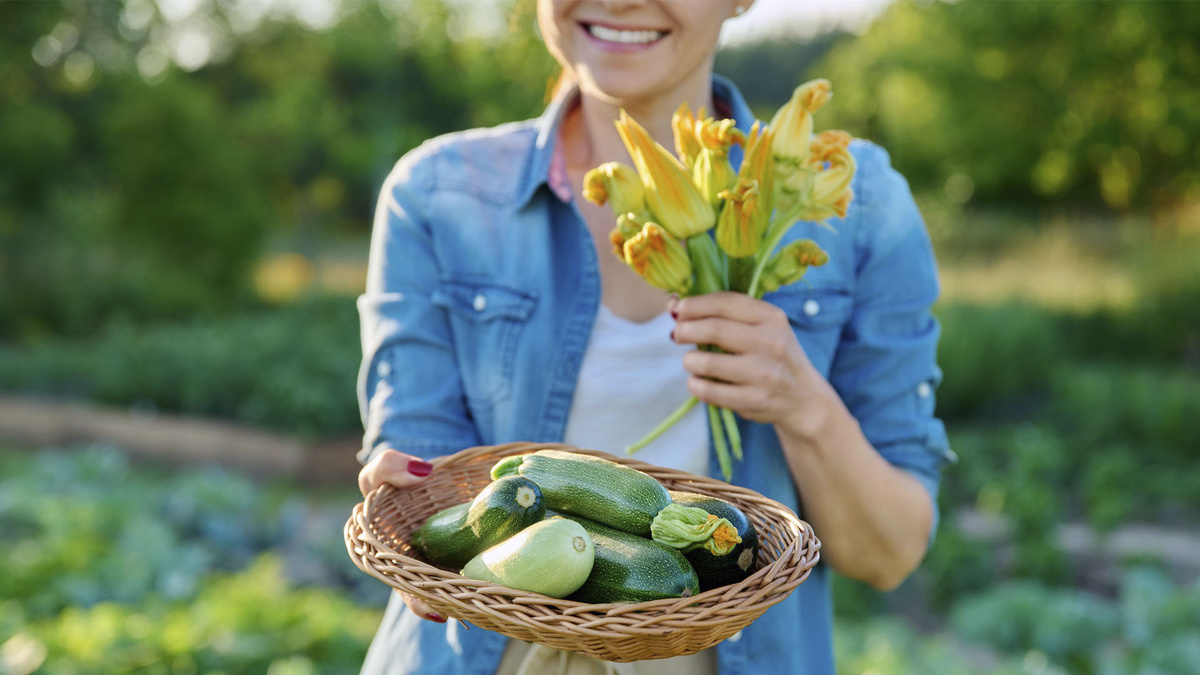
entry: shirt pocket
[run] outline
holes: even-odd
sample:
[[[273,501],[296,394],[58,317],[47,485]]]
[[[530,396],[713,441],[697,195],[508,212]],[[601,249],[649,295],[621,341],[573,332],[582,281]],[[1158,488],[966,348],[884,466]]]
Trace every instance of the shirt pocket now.
[[[764,296],[764,300],[772,303],[784,310],[800,343],[809,359],[820,372],[827,376],[844,327],[850,320],[853,313],[854,299],[848,291],[836,288],[816,287],[805,287],[802,282]]]
[[[445,310],[449,318],[459,370],[465,394],[475,404],[490,404],[510,394],[516,352],[520,334],[535,308],[536,300],[533,295],[511,287],[493,283],[458,281],[447,281],[439,285],[430,297],[433,304]]]

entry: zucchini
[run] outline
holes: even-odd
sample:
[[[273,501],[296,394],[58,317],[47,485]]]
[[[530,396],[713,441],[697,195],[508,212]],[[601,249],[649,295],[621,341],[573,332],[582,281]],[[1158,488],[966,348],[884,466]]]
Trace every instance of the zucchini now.
[[[413,543],[431,563],[456,569],[484,550],[501,542],[527,527],[543,519],[545,512],[545,503],[538,485],[520,475],[495,480],[483,489],[472,501],[450,507],[431,516],[413,535]]]
[[[511,588],[540,593],[551,597],[562,598],[577,590],[588,578],[593,568],[595,550],[591,537],[578,522],[557,518],[536,523],[474,557],[464,567],[461,574],[466,577],[500,584]]]
[[[651,522],[660,511],[672,502],[665,487],[651,476],[635,469],[610,461],[586,455],[553,450],[541,450],[533,453],[505,458],[492,468],[491,478],[518,474],[533,481],[541,488],[548,508],[561,513],[580,516],[629,533],[649,537]]]
[[[758,536],[755,528],[743,512],[731,503],[718,498],[687,492],[670,491],[673,502],[683,506],[700,508],[717,517],[726,519],[736,531],[742,540],[730,552],[723,555],[715,555],[703,548],[697,548],[684,554],[697,573],[702,591],[738,582],[747,577],[753,568],[757,556]]]
[[[664,544],[575,516],[562,517],[581,524],[593,540],[595,551],[595,560],[590,574],[582,586],[567,599],[590,603],[629,603],[676,597],[690,597],[699,592],[698,577],[688,561],[676,550]]]

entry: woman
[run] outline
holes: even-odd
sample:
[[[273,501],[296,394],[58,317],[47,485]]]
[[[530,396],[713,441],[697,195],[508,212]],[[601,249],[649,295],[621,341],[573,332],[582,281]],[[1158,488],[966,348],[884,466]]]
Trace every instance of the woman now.
[[[748,9],[754,0],[538,0],[539,29],[569,83],[538,120],[437,138],[402,158],[383,189],[376,218],[367,291],[361,298],[364,362],[359,384],[366,431],[359,484],[364,493],[383,482],[408,488],[430,475],[430,458],[471,446],[520,440],[556,441],[613,451],[645,432],[688,395],[739,413],[746,459],[735,466],[735,481],[801,511],[823,541],[822,562],[796,592],[729,641],[682,662],[685,672],[833,673],[829,568],[882,589],[894,588],[920,563],[935,528],[939,470],[950,454],[942,426],[933,416],[938,326],[928,311],[939,291],[930,243],[905,181],[890,168],[886,152],[856,141],[855,201],[834,232],[800,225],[791,236],[813,237],[832,256],[829,263],[761,301],[728,292],[676,300],[650,286],[610,253],[611,212],[578,199],[585,172],[606,161],[631,162],[612,123],[622,107],[666,147],[673,147],[671,115],[681,103],[703,104],[747,130],[753,118],[733,84],[712,75],[713,58],[722,23]],[[415,599],[394,595],[363,672],[438,674],[512,672],[525,647],[479,629],[468,631]],[[703,418],[694,416],[639,456],[647,461],[712,474],[715,465]],[[695,351],[698,344],[718,344],[726,354]],[[667,673],[680,662],[652,662],[656,672]]]

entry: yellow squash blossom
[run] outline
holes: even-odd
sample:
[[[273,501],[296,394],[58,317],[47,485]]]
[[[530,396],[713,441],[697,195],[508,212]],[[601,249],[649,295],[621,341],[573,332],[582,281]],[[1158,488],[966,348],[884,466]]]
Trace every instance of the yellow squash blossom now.
[[[770,220],[772,209],[772,188],[774,177],[774,163],[771,156],[772,134],[770,128],[762,128],[756,123],[751,131],[742,165],[739,170],[735,186],[719,195],[725,202],[716,227],[716,238],[718,245],[731,257],[747,257],[755,255],[758,251]]]
[[[614,214],[633,213],[643,212],[646,208],[645,189],[635,169],[617,162],[607,162],[591,170],[585,175],[583,183],[583,197],[596,205],[610,204]]]
[[[769,220],[769,214],[764,213],[762,206],[762,195],[757,181],[739,178],[734,188],[721,193],[721,198],[725,200],[725,205],[719,217],[716,229],[716,242],[731,257],[747,257],[755,255],[758,251]]]
[[[686,169],[671,153],[654,141],[642,127],[622,110],[616,126],[636,166],[645,188],[646,202],[657,223],[674,237],[682,239],[704,232],[715,226],[717,212],[695,185]]]
[[[618,217],[616,226],[610,233],[610,241],[613,245],[615,255],[624,261],[624,243],[639,233],[648,220],[644,214],[630,212],[622,214]]]
[[[626,263],[651,285],[673,293],[684,294],[691,288],[692,278],[692,265],[686,249],[680,242],[654,223],[646,223],[639,233],[624,242],[624,255]]]
[[[807,209],[799,215],[801,219],[818,220],[833,215],[844,218],[852,195],[851,186],[856,169],[856,162],[848,147],[852,137],[844,131],[829,130],[820,133],[813,140],[808,162],[809,169],[813,171]]]
[[[694,165],[692,175],[694,183],[715,208],[719,210],[721,206],[720,193],[733,188],[736,178],[736,174],[728,158],[729,149],[734,145],[745,145],[746,135],[736,128],[734,120],[726,119],[719,122],[709,118],[695,124],[696,139],[701,148]]]
[[[764,269],[761,284],[764,293],[772,292],[783,286],[793,283],[801,279],[809,267],[824,265],[828,260],[828,254],[813,241],[806,239],[791,242],[775,253],[767,263]]]
[[[813,114],[828,102],[832,96],[830,84],[826,79],[817,79],[805,83],[796,88],[787,104],[780,108],[772,119],[770,125],[775,134],[773,153],[780,166],[780,173],[789,172],[799,168],[807,161],[810,141],[813,129]]]
[[[697,139],[696,130],[697,119],[704,119],[705,109],[702,105],[698,110],[696,115],[692,114],[686,103],[682,103],[672,117],[672,127],[674,134],[675,147],[677,155],[686,168],[691,169],[693,166],[701,148]]]

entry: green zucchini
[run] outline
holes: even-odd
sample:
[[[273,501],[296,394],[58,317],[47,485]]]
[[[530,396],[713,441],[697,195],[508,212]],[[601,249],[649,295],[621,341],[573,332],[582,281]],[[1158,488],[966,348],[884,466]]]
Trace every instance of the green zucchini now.
[[[501,542],[527,527],[543,519],[545,512],[545,503],[538,485],[519,475],[495,480],[483,489],[472,501],[450,507],[431,516],[413,535],[413,543],[431,563],[456,569],[484,550]]]
[[[501,584],[511,588],[539,593],[557,598],[565,597],[578,589],[588,578],[593,568],[595,551],[591,537],[580,524],[570,520],[557,518],[536,523],[474,557],[466,564],[461,573],[465,577]]]
[[[493,478],[518,474],[533,481],[541,488],[548,508],[561,513],[579,516],[634,534],[649,537],[651,522],[660,511],[672,502],[665,487],[651,476],[630,467],[588,455],[552,450],[541,450],[533,453],[505,458],[494,466],[491,474]]]
[[[705,548],[697,548],[684,554],[697,573],[702,591],[738,582],[747,577],[753,568],[758,551],[758,535],[754,526],[740,509],[725,500],[695,493],[670,491],[673,502],[683,506],[700,508],[717,517],[726,519],[742,539],[730,552],[723,555],[715,555]]]
[[[595,548],[595,560],[590,575],[580,588],[568,598],[589,603],[629,603],[676,597],[691,597],[700,591],[696,573],[683,555],[669,546],[579,517],[567,515],[562,517],[581,524],[591,537]]]

